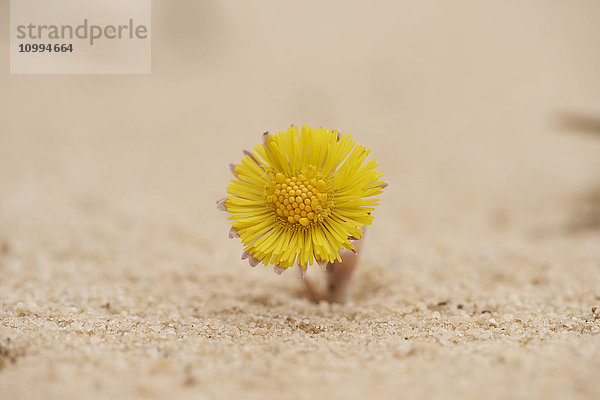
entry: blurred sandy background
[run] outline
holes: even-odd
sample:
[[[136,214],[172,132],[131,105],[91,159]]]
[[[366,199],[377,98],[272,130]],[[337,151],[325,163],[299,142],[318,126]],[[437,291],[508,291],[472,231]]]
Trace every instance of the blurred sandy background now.
[[[9,76],[8,32],[2,34],[0,89],[0,399],[79,398],[378,398],[600,398],[600,134],[579,131],[578,119],[596,122],[600,116],[600,1],[312,2],[154,1],[151,76]],[[226,216],[216,211],[213,202],[224,194],[229,176],[228,162],[238,162],[242,150],[259,142],[261,132],[283,130],[291,123],[338,128],[370,147],[390,183],[367,238],[350,305],[313,304],[306,300],[294,270],[278,277],[265,267],[250,268],[239,259],[240,243],[228,240]],[[9,2],[4,0],[0,14],[2,26],[8,26]],[[318,267],[310,276],[320,279]]]

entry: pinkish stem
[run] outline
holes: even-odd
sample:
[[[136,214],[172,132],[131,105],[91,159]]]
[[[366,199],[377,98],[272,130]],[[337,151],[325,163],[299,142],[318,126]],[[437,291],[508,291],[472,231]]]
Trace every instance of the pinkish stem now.
[[[341,252],[342,262],[336,261],[332,263],[328,263],[326,267],[327,277],[327,286],[324,293],[319,292],[311,283],[306,275],[304,281],[308,296],[313,302],[318,302],[322,300],[338,303],[345,303],[349,297],[349,284],[351,280],[352,274],[356,268],[358,257],[357,253],[346,251]],[[361,242],[360,240],[355,243],[356,252],[358,252]]]

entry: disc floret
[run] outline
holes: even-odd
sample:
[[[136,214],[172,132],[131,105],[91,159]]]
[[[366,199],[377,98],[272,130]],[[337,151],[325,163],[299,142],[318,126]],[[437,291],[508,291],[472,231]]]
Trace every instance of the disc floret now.
[[[333,205],[327,200],[332,197],[332,193],[328,193],[326,180],[321,177],[315,176],[314,167],[307,169],[306,173],[301,173],[295,174],[289,177],[280,172],[275,175],[273,184],[269,185],[266,192],[266,201],[282,221],[300,227],[307,227],[312,224],[320,222],[330,214]]]

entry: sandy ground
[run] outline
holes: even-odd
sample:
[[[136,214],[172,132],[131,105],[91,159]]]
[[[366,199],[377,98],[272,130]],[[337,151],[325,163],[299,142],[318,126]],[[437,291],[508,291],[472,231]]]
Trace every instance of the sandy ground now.
[[[563,2],[434,2],[308,3],[277,5],[267,2],[181,2],[177,6],[155,0],[153,11],[153,73],[148,76],[9,76],[7,37],[1,42],[0,109],[0,399],[201,398],[479,398],[502,399],[600,398],[600,137],[559,123],[563,113],[597,120],[600,110],[599,2],[595,1]],[[283,130],[289,123],[336,127],[370,147],[390,183],[367,236],[349,305],[308,302],[294,271],[278,276],[263,267],[252,269],[239,260],[240,243],[228,240],[226,218],[214,209],[214,200],[222,196],[229,178],[228,162],[237,162],[242,150],[255,144],[264,130]],[[8,23],[8,2],[2,3],[2,27]],[[309,275],[318,282],[324,274],[316,267]]]

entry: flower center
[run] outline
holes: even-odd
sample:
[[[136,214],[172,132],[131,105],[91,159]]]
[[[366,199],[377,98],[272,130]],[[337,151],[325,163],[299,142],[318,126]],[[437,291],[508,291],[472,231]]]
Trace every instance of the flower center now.
[[[299,224],[302,226],[307,226],[313,222],[319,222],[330,213],[330,205],[328,202],[327,185],[324,179],[314,176],[310,179],[307,175],[315,175],[299,173],[295,176],[287,177],[281,173],[277,173],[275,177],[275,182],[267,190],[267,201],[272,203],[277,214],[291,224]]]

